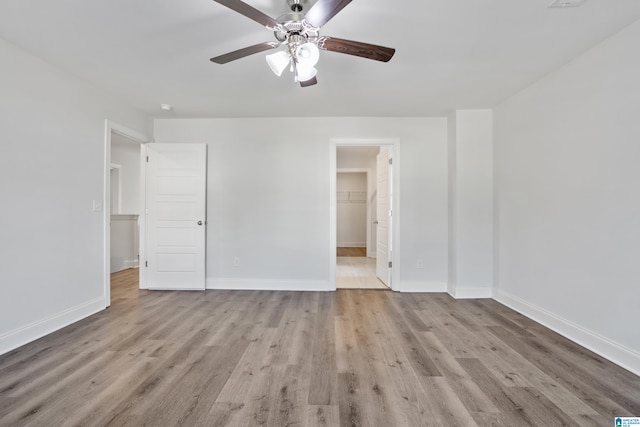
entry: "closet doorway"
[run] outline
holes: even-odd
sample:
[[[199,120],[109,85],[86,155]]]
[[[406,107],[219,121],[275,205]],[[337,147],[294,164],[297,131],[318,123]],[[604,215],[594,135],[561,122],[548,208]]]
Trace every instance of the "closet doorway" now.
[[[378,206],[381,200],[388,200],[388,185],[383,185],[385,194],[379,201],[378,192],[379,177],[377,161],[381,151],[386,153],[389,148],[377,146],[337,146],[336,151],[336,196],[336,289],[389,289],[389,278],[383,273],[381,278],[377,271],[378,245],[380,240],[378,234]]]

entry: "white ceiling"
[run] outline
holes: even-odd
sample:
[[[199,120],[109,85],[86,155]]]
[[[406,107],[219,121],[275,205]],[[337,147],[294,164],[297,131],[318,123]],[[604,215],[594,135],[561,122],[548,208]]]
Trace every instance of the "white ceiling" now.
[[[640,0],[588,0],[579,8],[549,9],[550,0],[355,0],[321,29],[321,34],[397,48],[396,55],[388,64],[322,50],[318,67],[318,85],[306,88],[299,87],[288,72],[278,79],[269,69],[262,53],[223,65],[211,63],[209,58],[250,45],[275,39],[269,30],[211,0],[1,0],[0,5],[0,36],[39,57],[86,80],[123,99],[154,117],[352,116],[411,116],[440,115],[457,108],[490,108],[636,20],[640,18]],[[286,0],[246,0],[250,4],[274,18],[288,11]],[[174,111],[166,113],[158,109],[161,102],[173,105]]]

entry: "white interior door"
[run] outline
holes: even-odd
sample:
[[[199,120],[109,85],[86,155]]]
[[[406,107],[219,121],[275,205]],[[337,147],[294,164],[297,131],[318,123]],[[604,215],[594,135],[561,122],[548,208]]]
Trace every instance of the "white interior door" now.
[[[206,144],[156,143],[147,145],[146,184],[146,239],[145,262],[141,267],[146,269],[145,273],[147,289],[205,290],[206,192]]]
[[[376,245],[376,275],[387,286],[391,287],[391,262],[392,258],[391,235],[392,230],[391,223],[391,201],[392,191],[391,178],[390,151],[383,148],[377,156],[377,207],[376,212],[377,216]]]

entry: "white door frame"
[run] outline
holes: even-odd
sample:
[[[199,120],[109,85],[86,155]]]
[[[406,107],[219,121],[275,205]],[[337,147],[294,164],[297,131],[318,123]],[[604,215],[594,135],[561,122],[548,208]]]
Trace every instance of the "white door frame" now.
[[[330,289],[336,290],[337,236],[337,192],[336,176],[338,171],[337,166],[337,146],[391,146],[393,155],[392,182],[393,188],[392,213],[391,223],[392,231],[392,256],[391,289],[395,291],[401,291],[401,286],[399,278],[400,264],[400,213],[399,209],[400,203],[400,140],[396,138],[373,139],[357,138],[331,138],[330,143],[330,208],[330,273]]]
[[[148,137],[142,133],[121,125],[106,118],[105,123],[104,171],[104,177],[103,204],[102,203],[103,214],[103,295],[105,307],[110,307],[110,300],[110,227],[111,201],[111,186],[110,182],[111,158],[111,138],[112,132],[133,140],[141,144],[148,142]],[[141,211],[139,218],[142,220],[144,216]]]

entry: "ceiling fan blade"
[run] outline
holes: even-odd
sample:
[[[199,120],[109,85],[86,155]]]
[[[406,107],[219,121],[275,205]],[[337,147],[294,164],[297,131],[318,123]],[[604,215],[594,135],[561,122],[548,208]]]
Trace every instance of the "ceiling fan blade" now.
[[[274,30],[281,25],[274,19],[240,0],[213,0],[257,22],[272,30]]]
[[[305,16],[306,22],[313,26],[318,28],[324,25],[347,5],[353,0],[318,0]]]
[[[318,83],[317,79],[318,78],[314,77],[313,78],[303,82],[300,82],[300,86],[302,87],[306,87],[314,85]]]
[[[396,49],[381,46],[349,40],[323,36],[318,39],[318,47],[325,50],[352,55],[375,60],[384,62],[388,62],[393,56]]]
[[[220,64],[225,64],[232,61],[257,53],[272,49],[278,47],[280,44],[276,42],[266,42],[262,43],[243,48],[238,50],[221,55],[210,59],[213,62]]]

